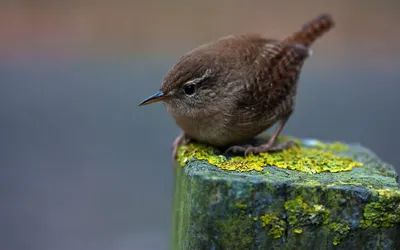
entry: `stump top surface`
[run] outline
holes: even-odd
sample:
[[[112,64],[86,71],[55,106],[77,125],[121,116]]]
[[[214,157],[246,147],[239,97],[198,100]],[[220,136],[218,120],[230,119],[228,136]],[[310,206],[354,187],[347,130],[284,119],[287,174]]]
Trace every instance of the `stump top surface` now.
[[[362,186],[377,190],[393,190],[400,191],[397,181],[398,176],[393,166],[383,161],[369,149],[358,144],[349,144],[337,142],[324,142],[313,139],[294,139],[298,146],[282,152],[256,155],[251,155],[247,157],[217,154],[213,148],[208,146],[192,143],[181,145],[179,150],[178,164],[185,168],[184,172],[188,175],[199,175],[204,179],[261,182],[289,182],[293,184],[318,185],[332,185],[339,186],[343,185]],[[286,140],[290,137],[281,137],[280,140]]]

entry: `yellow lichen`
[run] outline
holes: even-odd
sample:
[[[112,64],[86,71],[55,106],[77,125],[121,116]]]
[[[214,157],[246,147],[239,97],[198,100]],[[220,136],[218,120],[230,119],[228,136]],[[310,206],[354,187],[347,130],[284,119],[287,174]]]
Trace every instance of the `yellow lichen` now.
[[[337,245],[341,243],[343,239],[344,239],[347,237],[350,230],[350,226],[349,225],[335,222],[332,222],[329,226],[329,227],[333,232],[334,236],[332,244],[336,246]]]
[[[300,228],[295,228],[294,231],[296,234],[302,234],[303,232],[304,231]]]
[[[349,147],[346,145],[342,143],[335,141],[337,142],[329,143],[330,144],[323,143],[320,141],[316,141],[315,146],[317,148],[323,149],[336,151],[338,152],[347,151]]]
[[[260,217],[260,218],[262,222],[262,226],[264,227],[268,227],[268,235],[269,235],[276,239],[279,238],[281,238],[284,233],[286,229],[286,222],[283,220],[279,219],[276,215],[272,214],[266,214]]]
[[[285,201],[284,206],[288,216],[288,223],[297,229],[301,229],[302,226],[313,224],[327,224],[329,220],[330,211],[322,205],[318,204],[311,205],[304,201],[303,197],[299,196],[295,198],[296,199]]]
[[[385,228],[392,227],[396,224],[400,224],[400,191],[394,190],[382,189],[376,191],[379,195],[379,200],[375,202],[368,203],[364,209],[364,218],[360,222],[360,227],[363,228],[371,227],[378,228]]]
[[[200,144],[192,143],[181,145],[178,151],[178,161],[181,167],[185,166],[187,162],[194,159],[203,160],[224,170],[245,172],[250,171],[263,171],[264,167],[269,166],[275,166],[279,168],[283,168],[292,170],[296,170],[312,174],[323,172],[336,172],[349,171],[358,166],[362,166],[362,163],[354,161],[353,159],[337,155],[332,152],[337,151],[341,151],[345,149],[346,145],[338,143],[329,144],[325,144],[318,142],[315,147],[305,147],[300,144],[299,140],[295,140],[296,145],[280,152],[266,153],[261,153],[257,155],[251,154],[246,157],[240,156],[236,156],[229,159],[222,155],[215,154],[212,147]],[[279,138],[281,141],[286,139]]]

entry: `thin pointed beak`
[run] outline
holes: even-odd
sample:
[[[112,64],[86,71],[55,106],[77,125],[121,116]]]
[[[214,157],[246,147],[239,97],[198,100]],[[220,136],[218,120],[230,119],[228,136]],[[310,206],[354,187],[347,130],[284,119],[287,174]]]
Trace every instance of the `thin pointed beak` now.
[[[160,91],[155,94],[150,96],[140,103],[139,106],[143,106],[149,104],[161,101],[165,99],[166,98],[163,92],[161,91]]]

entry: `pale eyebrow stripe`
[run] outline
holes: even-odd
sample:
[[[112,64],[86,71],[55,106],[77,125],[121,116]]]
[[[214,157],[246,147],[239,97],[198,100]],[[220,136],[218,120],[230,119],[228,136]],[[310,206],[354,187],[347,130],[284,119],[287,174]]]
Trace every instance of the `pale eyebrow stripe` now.
[[[211,69],[207,69],[204,74],[200,77],[199,78],[195,78],[186,82],[185,84],[196,84],[202,81],[211,76]]]

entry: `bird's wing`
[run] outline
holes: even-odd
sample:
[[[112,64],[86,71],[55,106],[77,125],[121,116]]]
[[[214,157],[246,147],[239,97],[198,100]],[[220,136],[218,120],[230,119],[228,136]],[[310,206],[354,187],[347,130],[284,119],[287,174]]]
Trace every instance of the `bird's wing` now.
[[[289,95],[294,94],[291,92],[296,90],[295,85],[301,68],[304,61],[310,54],[310,50],[302,45],[292,44],[277,40],[267,40],[266,38],[265,43],[260,44],[258,56],[255,58],[248,75],[251,76],[246,84],[246,94],[242,94],[238,104],[242,106],[246,106],[251,109],[256,106],[262,106],[267,110],[274,109],[279,106],[282,105],[281,102],[286,100]]]
[[[260,48],[259,59],[260,57],[266,67],[262,69],[268,72],[271,78],[273,85],[280,85],[288,81],[291,81],[294,75],[297,75],[305,59],[311,55],[311,50],[303,45],[297,44],[292,44],[281,41],[270,41]]]

